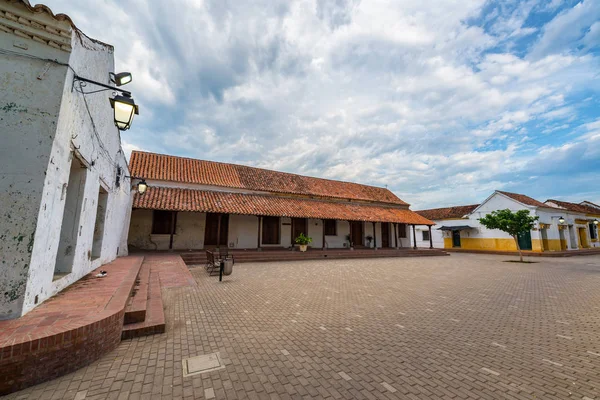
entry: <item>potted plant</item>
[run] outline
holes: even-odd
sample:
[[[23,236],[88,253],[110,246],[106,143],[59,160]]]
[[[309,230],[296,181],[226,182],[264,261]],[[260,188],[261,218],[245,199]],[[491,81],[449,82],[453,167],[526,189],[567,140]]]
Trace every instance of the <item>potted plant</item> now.
[[[300,233],[300,235],[295,239],[295,243],[298,244],[301,252],[305,252],[307,249],[308,244],[312,243],[312,238],[307,236],[302,233]]]
[[[348,243],[348,247],[351,249],[353,249],[353,243],[351,242],[351,238],[350,234],[347,234],[345,238]]]
[[[373,236],[369,235],[364,238],[368,241],[367,242],[368,247],[371,247],[371,243],[373,240]]]

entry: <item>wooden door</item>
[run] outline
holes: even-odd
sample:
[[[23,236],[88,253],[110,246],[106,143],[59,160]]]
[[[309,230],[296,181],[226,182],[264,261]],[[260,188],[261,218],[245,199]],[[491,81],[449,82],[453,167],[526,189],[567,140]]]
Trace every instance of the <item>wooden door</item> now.
[[[204,246],[216,246],[217,244],[218,226],[218,222],[219,214],[213,213],[207,213],[206,216],[205,232],[204,241]]]
[[[382,223],[381,226],[381,233],[382,237],[381,240],[381,244],[382,248],[389,248],[390,246],[390,230],[389,223]]]
[[[219,243],[220,246],[228,246],[228,240],[229,218],[229,214],[221,214],[220,238]]]
[[[301,233],[305,235],[306,236],[308,236],[307,223],[307,219],[305,218],[292,218],[291,241],[292,245],[295,244],[295,240]]]
[[[518,240],[519,246],[521,250],[532,250],[532,245],[531,234],[530,232],[526,232],[518,235]]]
[[[453,232],[452,230],[453,247],[461,247],[461,242],[460,231],[456,230],[454,230]]]
[[[206,246],[228,246],[228,242],[229,214],[206,213],[206,218],[205,230],[204,245]],[[221,225],[219,229],[219,217],[221,220]],[[219,240],[217,242],[217,236],[219,236]]]
[[[364,246],[363,233],[363,223],[358,221],[353,221],[352,224],[352,235],[351,239],[355,248],[356,247]]]

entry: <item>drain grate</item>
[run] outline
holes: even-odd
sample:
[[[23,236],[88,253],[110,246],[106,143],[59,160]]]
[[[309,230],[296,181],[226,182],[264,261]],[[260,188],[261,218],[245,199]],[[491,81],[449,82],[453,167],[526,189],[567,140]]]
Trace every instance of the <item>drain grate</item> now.
[[[197,356],[182,360],[183,369],[183,373],[184,377],[199,374],[205,373],[225,368],[222,362],[219,352],[210,354]]]

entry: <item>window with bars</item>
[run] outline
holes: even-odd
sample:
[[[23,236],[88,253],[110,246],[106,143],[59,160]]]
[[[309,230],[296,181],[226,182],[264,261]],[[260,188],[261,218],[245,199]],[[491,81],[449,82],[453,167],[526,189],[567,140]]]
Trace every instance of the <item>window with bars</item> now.
[[[324,223],[324,234],[328,236],[335,236],[337,235],[336,226],[336,220],[325,220]]]
[[[176,213],[175,216],[173,211],[154,210],[153,213],[152,234],[175,234],[176,228]],[[175,221],[173,221],[173,232],[171,232],[171,226],[173,217],[175,217]]]
[[[407,232],[406,234],[407,228],[406,224],[400,223],[398,225],[398,234],[399,238],[406,238],[407,236]]]
[[[429,231],[422,231],[422,240],[425,241],[429,241],[430,238]]]

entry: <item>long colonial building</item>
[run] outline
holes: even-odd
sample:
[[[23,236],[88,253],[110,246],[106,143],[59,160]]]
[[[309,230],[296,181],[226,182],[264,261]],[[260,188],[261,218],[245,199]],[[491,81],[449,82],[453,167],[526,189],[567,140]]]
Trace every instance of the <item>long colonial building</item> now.
[[[131,249],[159,250],[178,250],[212,248],[221,246],[236,249],[291,248],[300,232],[312,238],[311,248],[388,248],[415,247],[416,243],[410,243],[410,229],[418,225],[430,229],[434,222],[409,210],[409,205],[387,189],[353,183],[316,178],[238,165],[135,151],[131,154],[130,165],[132,177],[145,180],[149,187],[143,195],[135,193],[128,241]]]

